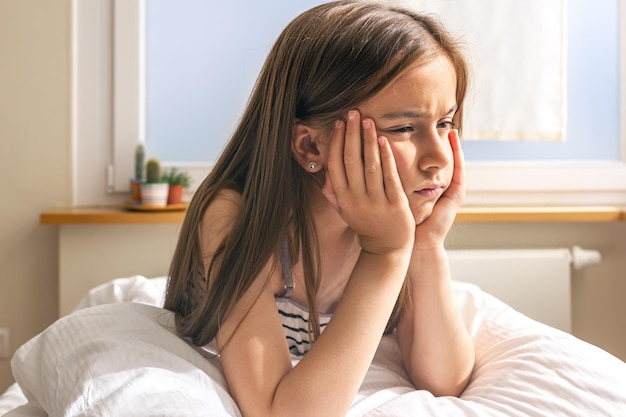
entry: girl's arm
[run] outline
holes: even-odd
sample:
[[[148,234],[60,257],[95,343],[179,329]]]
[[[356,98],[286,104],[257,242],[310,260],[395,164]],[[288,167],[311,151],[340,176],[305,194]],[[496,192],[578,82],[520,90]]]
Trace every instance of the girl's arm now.
[[[438,396],[450,395],[458,396],[468,383],[474,364],[474,347],[473,342],[465,327],[455,302],[447,257],[443,244],[445,237],[453,222],[456,212],[464,197],[464,186],[465,178],[463,157],[457,132],[452,130],[449,137],[454,155],[454,172],[450,186],[436,204],[430,217],[416,228],[416,237],[409,269],[410,289],[410,296],[397,328],[400,346],[407,371],[417,388],[426,389]]]
[[[467,384],[474,365],[474,344],[465,327],[455,302],[445,250],[441,248],[414,254],[412,260],[417,266],[410,269],[410,296],[398,326],[398,337],[407,372],[418,389],[426,389],[438,396],[459,396]]]
[[[369,367],[408,270],[414,236],[414,220],[401,186],[390,147],[386,140],[378,138],[372,122],[363,123],[364,161],[361,156],[361,123],[357,112],[350,112],[347,123],[339,122],[334,130],[328,162],[328,177],[323,192],[336,206],[346,222],[359,235],[362,250],[331,320],[305,357],[293,368],[276,306],[272,288],[266,284],[266,274],[279,274],[268,266],[225,320],[217,336],[223,367],[230,390],[244,416],[345,416]],[[228,217],[225,211],[214,216]]]
[[[258,279],[247,295],[226,320],[218,336],[222,364],[231,393],[245,417],[268,416],[318,416],[322,417],[345,416],[368,369],[401,286],[401,278],[406,272],[408,253],[399,252],[383,255],[363,253],[358,260],[351,278],[329,324],[308,352],[294,368],[292,365],[283,329],[277,311],[273,293],[267,288],[263,289],[263,279]]]

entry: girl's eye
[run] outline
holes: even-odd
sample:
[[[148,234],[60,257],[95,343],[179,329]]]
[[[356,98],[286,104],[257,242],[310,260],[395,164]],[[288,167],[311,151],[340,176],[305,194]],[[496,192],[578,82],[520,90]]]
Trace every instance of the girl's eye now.
[[[411,132],[413,131],[413,128],[410,126],[404,126],[402,127],[390,129],[390,132],[399,134]]]
[[[456,125],[454,122],[450,121],[445,121],[437,124],[437,129],[445,129],[447,130],[456,129]]]

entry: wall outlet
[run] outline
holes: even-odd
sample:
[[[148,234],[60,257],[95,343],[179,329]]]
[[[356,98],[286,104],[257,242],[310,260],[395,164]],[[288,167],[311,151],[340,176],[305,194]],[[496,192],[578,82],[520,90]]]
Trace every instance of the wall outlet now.
[[[9,332],[9,328],[0,328],[0,360],[8,359],[10,356]]]

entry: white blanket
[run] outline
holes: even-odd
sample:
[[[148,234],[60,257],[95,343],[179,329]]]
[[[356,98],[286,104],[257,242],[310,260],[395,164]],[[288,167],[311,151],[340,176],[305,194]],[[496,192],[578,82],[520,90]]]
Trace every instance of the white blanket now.
[[[58,321],[19,349],[12,360],[13,373],[28,403],[9,412],[6,416],[239,416],[237,408],[230,396],[218,360],[208,360],[176,335],[173,329],[171,313],[158,307],[162,300],[164,279],[149,280],[140,276],[113,281],[93,290],[81,304],[83,308]],[[472,380],[461,397],[433,397],[430,393],[413,389],[403,369],[395,336],[383,337],[375,358],[350,411],[348,416],[585,416],[626,416],[626,364],[608,353],[568,334],[529,319],[472,285],[455,283],[457,299],[467,326],[475,340],[477,358]],[[87,306],[112,301],[118,302],[92,307]]]

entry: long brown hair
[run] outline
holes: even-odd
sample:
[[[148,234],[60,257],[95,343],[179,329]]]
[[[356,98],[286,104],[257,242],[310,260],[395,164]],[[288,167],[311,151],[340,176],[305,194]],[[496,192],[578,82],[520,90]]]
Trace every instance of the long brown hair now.
[[[170,268],[165,307],[175,312],[178,331],[198,345],[204,345],[215,337],[221,324],[272,257],[276,260],[286,243],[292,265],[302,258],[307,297],[311,316],[310,330],[314,338],[319,335],[315,301],[320,275],[318,242],[307,192],[314,183],[313,177],[299,166],[292,155],[291,142],[295,118],[310,126],[329,127],[350,109],[372,97],[411,65],[427,63],[441,55],[448,56],[456,71],[458,108],[453,121],[462,128],[463,104],[468,82],[467,65],[458,44],[435,18],[403,9],[362,1],[339,1],[318,6],[303,13],[289,24],[276,41],[266,60],[239,125],[210,173],[197,190],[188,208]],[[220,246],[206,274],[201,252],[200,227],[205,212],[219,191],[226,188],[238,191],[242,195],[240,210],[229,234]],[[388,325],[388,332],[395,326],[401,312],[406,288],[401,295]]]

